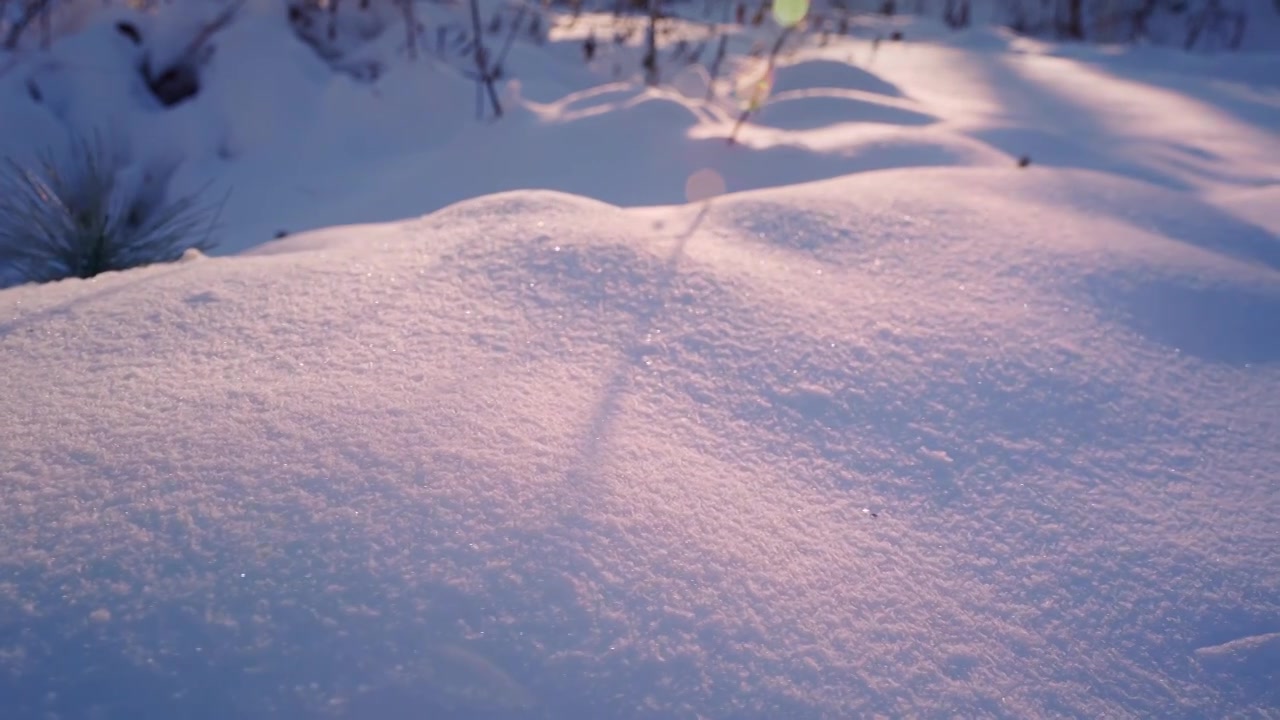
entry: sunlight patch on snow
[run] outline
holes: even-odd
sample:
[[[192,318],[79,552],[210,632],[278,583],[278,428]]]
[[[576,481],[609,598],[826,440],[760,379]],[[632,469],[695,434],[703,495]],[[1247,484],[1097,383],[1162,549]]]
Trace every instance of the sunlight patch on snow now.
[[[1280,181],[1276,168],[1280,166],[1280,147],[1276,142],[1274,128],[1261,128],[1240,122],[1227,112],[1194,100],[1184,94],[1121,78],[1101,71],[1088,64],[1062,59],[1043,58],[1014,65],[1014,71],[1077,108],[1080,118],[1089,118],[1104,134],[1122,140],[1125,145],[1112,148],[1132,157],[1150,157],[1152,143],[1165,152],[1156,156],[1158,170],[1193,187],[1213,186],[1195,179],[1218,172],[1228,174],[1230,185],[1245,185]],[[1081,137],[1096,137],[1097,133],[1081,132]]]

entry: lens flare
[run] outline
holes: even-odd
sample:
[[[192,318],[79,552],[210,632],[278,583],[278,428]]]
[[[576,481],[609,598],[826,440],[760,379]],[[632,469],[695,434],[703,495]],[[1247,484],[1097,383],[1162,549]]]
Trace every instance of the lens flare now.
[[[802,21],[807,15],[810,5],[809,0],[775,0],[772,11],[775,20],[780,27],[791,27]]]
[[[714,170],[705,168],[694,173],[687,179],[685,189],[685,196],[688,202],[699,202],[711,199],[725,193],[726,185],[722,176]]]

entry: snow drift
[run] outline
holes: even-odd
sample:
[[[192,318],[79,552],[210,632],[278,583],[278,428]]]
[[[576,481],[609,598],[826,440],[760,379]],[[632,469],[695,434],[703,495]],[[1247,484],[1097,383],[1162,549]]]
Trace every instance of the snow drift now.
[[[651,90],[611,71],[636,60],[636,45],[603,46],[587,66],[579,43],[607,18],[554,27],[549,48],[515,43],[501,123],[472,122],[473,83],[447,62],[406,62],[392,35],[359,50],[386,63],[376,83],[337,72],[264,1],[219,34],[196,97],[162,110],[138,87],[137,50],[103,15],[83,18],[83,32],[0,69],[0,154],[28,152],[70,131],[105,126],[136,177],[172,170],[171,190],[231,190],[216,258],[190,252],[178,263],[0,292],[0,706],[6,718],[842,719],[857,717],[1263,717],[1279,706],[1280,530],[1275,468],[1280,466],[1280,149],[1275,56],[1187,57],[1160,50],[1057,46],[982,28],[954,35],[922,21],[882,20],[911,39],[879,45],[868,33],[783,54],[769,101],[726,143],[740,111],[731,90],[763,67],[745,54],[769,29],[735,31],[716,100],[707,100],[708,72],[690,67]]]
[[[1273,484],[1280,391],[1280,290],[1274,261],[1216,241],[1259,231],[1177,194],[1084,171],[914,169],[727,197],[699,206],[626,210],[562,194],[524,191],[469,201],[404,224],[329,229],[234,259],[210,259],[0,293],[0,342],[10,380],[3,396],[0,613],[22,623],[0,646],[0,694],[19,717],[95,710],[107,717],[669,717],[1045,716],[1226,716],[1280,702],[1272,664],[1229,658],[1268,650],[1280,616]],[[1205,238],[1152,233],[1199,219],[1221,231]]]

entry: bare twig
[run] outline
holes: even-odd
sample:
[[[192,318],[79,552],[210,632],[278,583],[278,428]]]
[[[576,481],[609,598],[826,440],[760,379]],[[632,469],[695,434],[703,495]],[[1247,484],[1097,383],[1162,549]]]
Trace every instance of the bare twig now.
[[[495,75],[502,75],[505,62],[507,56],[521,27],[525,15],[527,11],[527,6],[521,5],[518,9],[517,13],[508,30],[507,36],[494,66]]]
[[[408,55],[411,60],[416,60],[418,56],[417,35],[418,37],[418,23],[414,6],[414,0],[397,0],[397,4],[400,6],[406,28],[406,46]]]
[[[643,60],[643,66],[645,70],[647,85],[656,86],[659,81],[658,60],[656,47],[657,31],[657,22],[660,12],[660,0],[648,0],[649,6],[649,22],[646,37],[647,50]]]
[[[236,0],[220,14],[202,28],[187,46],[179,57],[178,62],[193,62],[198,61],[208,41],[217,33],[229,25],[244,4],[247,0]]]
[[[761,82],[754,91],[747,106],[740,115],[728,139],[728,143],[732,145],[736,142],[736,136],[742,126],[753,112],[757,111],[763,104],[771,87],[772,79],[778,56],[790,34],[803,23],[798,23],[788,26],[779,34],[769,54],[767,64]]]
[[[42,24],[47,24],[48,20],[47,15],[53,0],[33,0],[25,6],[22,16],[11,27],[3,45],[5,50],[14,50],[21,39],[22,34],[31,23],[43,17]]]
[[[338,25],[337,21],[339,9],[341,4],[341,0],[330,0],[329,13],[328,38],[330,42],[336,41]]]
[[[160,70],[156,71],[149,56],[142,63],[142,73],[153,95],[165,106],[173,106],[195,95],[199,89],[199,69],[209,58],[213,51],[210,41],[215,34],[229,25],[247,0],[236,0],[211,21],[204,25],[177,55],[165,62]]]
[[[727,53],[728,34],[723,26],[718,26],[713,23],[708,26],[708,40],[712,39],[719,35],[719,43],[714,57],[709,67],[709,76],[706,99],[710,101],[714,99],[715,93],[715,84],[722,64]],[[725,16],[723,21],[726,25],[729,21],[729,13],[735,11],[727,1],[723,4]],[[740,2],[736,7],[736,12],[740,16],[745,8]]]
[[[503,113],[494,84],[495,78],[489,63],[488,53],[483,44],[483,31],[478,4],[478,0],[470,0],[470,8],[472,17],[474,58],[477,70],[477,110],[479,117],[483,117],[481,93],[486,91],[492,107],[495,117],[501,117]]]
[[[51,3],[45,2],[44,8],[40,14],[40,42],[41,48],[46,50],[50,47],[52,40],[52,14]]]
[[[714,98],[715,90],[715,84],[723,62],[727,53],[727,47],[728,37],[727,33],[722,33],[719,39],[718,47],[713,61],[709,69],[710,78],[708,84],[707,99],[710,100]]]

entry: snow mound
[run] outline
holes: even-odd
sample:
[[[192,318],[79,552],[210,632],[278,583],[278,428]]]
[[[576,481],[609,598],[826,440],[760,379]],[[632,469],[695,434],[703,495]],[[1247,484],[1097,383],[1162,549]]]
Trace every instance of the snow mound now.
[[[753,118],[754,122],[774,128],[804,130],[826,127],[852,122],[913,126],[935,123],[938,118],[917,111],[879,102],[870,102],[858,95],[830,90],[781,92],[771,97],[768,102]]]
[[[1179,271],[1201,286],[1255,298],[1263,319],[1225,330],[1218,310],[1190,312],[1181,322],[1232,340],[1274,329],[1277,280],[1273,268],[1203,251],[1066,201],[1095,191],[1120,207],[1141,204],[1143,187],[1086,173],[962,168],[884,172],[720,198],[703,205],[628,210],[556,192],[512,192],[471,200],[401,224],[336,228],[288,238],[253,253],[0,292],[0,353],[11,382],[1,397],[0,616],[22,620],[0,646],[0,697],[18,718],[91,709],[107,717],[804,718],[923,715],[1225,716],[1258,710],[1257,665],[1214,661],[1199,648],[1267,630],[1278,616],[1274,503],[1261,469],[1275,467],[1280,360],[1265,340],[1257,353],[1171,352],[1159,326],[1141,333],[1096,306],[1099,278],[1147,278],[1158,291]],[[1214,209],[1188,203],[1178,223]]]
[[[773,87],[776,92],[825,88],[829,89],[858,91],[896,98],[904,97],[903,90],[873,73],[845,62],[826,59],[810,59],[781,64],[775,69]]]

